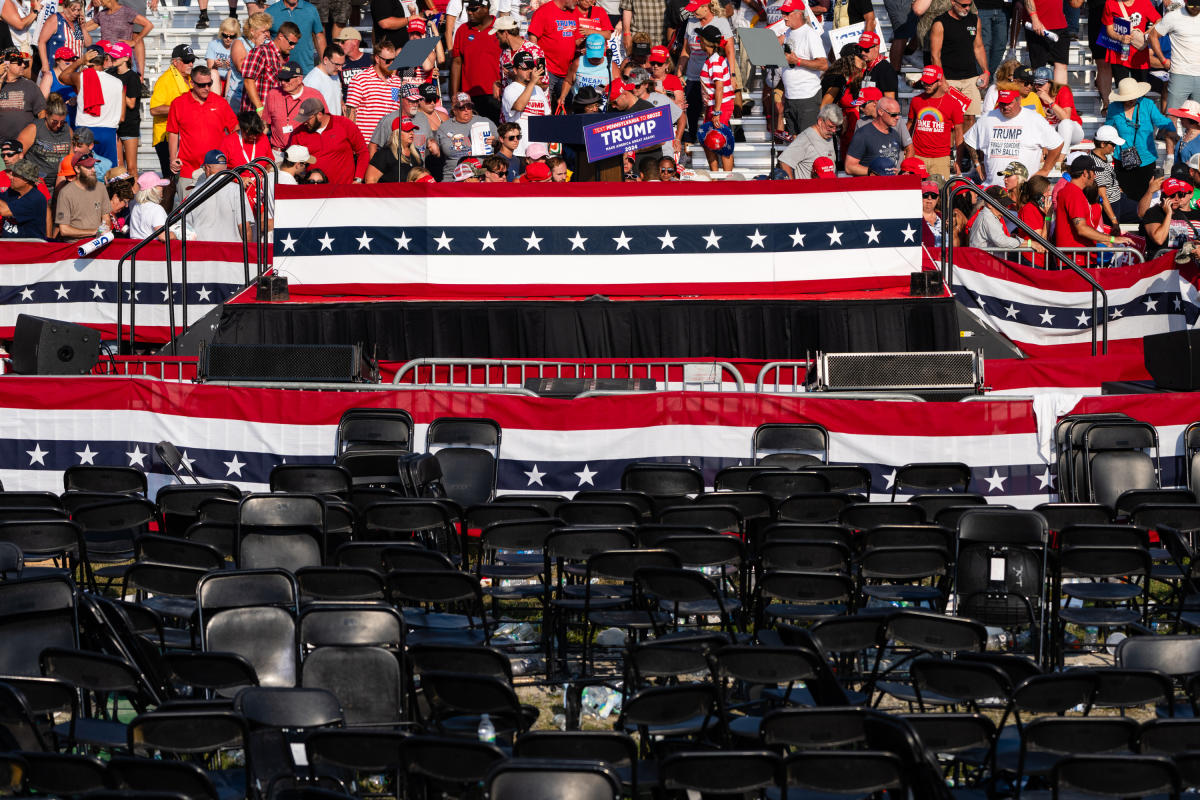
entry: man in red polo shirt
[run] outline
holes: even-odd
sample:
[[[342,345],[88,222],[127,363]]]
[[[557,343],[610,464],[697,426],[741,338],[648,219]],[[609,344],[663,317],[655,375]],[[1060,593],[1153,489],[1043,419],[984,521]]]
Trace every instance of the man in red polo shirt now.
[[[1054,241],[1058,247],[1094,247],[1098,244],[1117,245],[1132,245],[1132,240],[1125,236],[1103,234],[1091,225],[1092,210],[1083,190],[1095,185],[1096,164],[1090,154],[1083,154],[1076,157],[1067,167],[1071,179],[1059,189],[1055,202],[1056,223]],[[1086,254],[1078,254],[1075,260],[1082,265],[1086,262]]]
[[[213,77],[208,67],[197,64],[192,70],[190,91],[176,98],[169,107],[166,127],[171,168],[179,177],[190,178],[202,166],[205,154],[210,150],[219,149],[225,137],[238,128],[236,116],[225,99],[212,92]]]
[[[298,119],[300,126],[290,137],[289,145],[299,145],[304,147],[317,159],[311,169],[320,169],[332,184],[362,183],[370,159],[367,147],[358,127],[344,116],[329,115],[321,98],[309,98],[304,101]]]
[[[576,0],[551,0],[538,8],[533,14],[528,30],[529,39],[537,44],[545,52],[547,73],[549,80],[548,100],[553,108],[558,96],[568,68],[576,53],[576,35],[579,29],[580,13],[576,7]]]
[[[947,179],[957,172],[957,150],[962,144],[964,116],[961,104],[948,95],[948,89],[941,68],[935,65],[925,66],[921,79],[924,93],[911,98],[908,117],[915,155],[923,161],[930,175],[940,175]]]
[[[500,114],[500,106],[493,94],[493,88],[500,77],[500,61],[501,49],[499,40],[492,28],[495,19],[486,0],[466,0],[467,24],[459,26],[455,32],[452,49],[451,76],[451,97],[461,92],[469,95],[477,112],[498,124]]]

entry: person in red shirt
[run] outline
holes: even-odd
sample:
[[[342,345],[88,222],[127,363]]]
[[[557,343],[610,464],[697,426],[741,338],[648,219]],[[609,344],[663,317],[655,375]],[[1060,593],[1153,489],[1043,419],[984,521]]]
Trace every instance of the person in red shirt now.
[[[613,32],[613,23],[601,4],[597,3],[596,0],[577,0],[577,6],[579,17],[577,38],[582,38],[591,33],[600,33],[606,41],[610,39]]]
[[[495,20],[485,0],[467,0],[467,24],[459,26],[455,32],[452,49],[451,75],[451,97],[463,91],[470,96],[477,112],[498,124],[500,117],[500,105],[493,93],[494,86],[500,78],[500,64],[501,48],[499,40],[492,28]]]
[[[528,30],[529,39],[543,49],[546,59],[546,70],[549,81],[548,98],[552,107],[556,104],[566,72],[576,52],[576,36],[579,29],[580,12],[576,7],[575,0],[551,0],[538,8],[533,14]]]
[[[1026,29],[1025,35],[1028,48],[1029,66],[1033,68],[1053,64],[1054,70],[1054,82],[1062,84],[1067,83],[1067,65],[1069,49],[1069,40],[1067,34],[1067,23],[1063,0],[1025,0],[1025,6],[1028,10],[1030,27]],[[1083,4],[1083,0],[1068,0],[1072,8],[1080,8]],[[1054,34],[1056,40],[1052,41],[1047,32]]]
[[[1067,167],[1070,178],[1057,193],[1055,215],[1056,221],[1054,243],[1060,247],[1094,247],[1098,244],[1120,245],[1132,245],[1132,240],[1124,236],[1103,234],[1091,225],[1092,208],[1083,190],[1095,185],[1096,163],[1090,155],[1084,154],[1076,157]],[[1074,259],[1081,265],[1086,264],[1086,254],[1077,254]]]
[[[205,154],[210,150],[219,149],[225,137],[237,127],[236,116],[225,99],[212,93],[213,77],[208,67],[197,65],[192,70],[190,91],[176,98],[170,105],[166,127],[171,168],[174,173],[184,178],[191,178],[194,172],[202,167]]]
[[[298,120],[300,128],[291,134],[289,145],[302,145],[317,159],[314,168],[324,173],[331,184],[363,183],[369,160],[367,146],[357,126],[345,117],[328,114],[322,99],[310,98],[304,101]]]
[[[1162,16],[1149,0],[1106,0],[1101,21],[1110,39],[1130,44],[1128,57],[1123,58],[1121,51],[1105,49],[1105,60],[1111,67],[1113,80],[1118,83],[1125,77],[1133,77],[1139,81],[1147,81],[1150,67],[1149,58],[1150,50],[1146,47],[1139,48],[1133,41],[1134,36],[1140,38],[1143,44],[1148,39],[1147,32]],[[1117,19],[1123,19],[1129,27],[1131,34],[1119,34],[1113,25]]]
[[[1049,222],[1054,210],[1051,181],[1044,176],[1035,175],[1022,185],[1021,191],[1019,219],[1043,237],[1049,237]],[[1033,261],[1035,266],[1045,267],[1045,255],[1036,254]],[[1018,231],[1018,235],[1024,236],[1024,232]]]
[[[948,95],[948,87],[941,68],[935,65],[929,65],[922,71],[921,82],[925,92],[912,98],[908,116],[909,128],[912,138],[914,156],[924,161],[930,175],[941,175],[946,178],[959,173],[957,154],[963,140],[964,113],[961,104]]]

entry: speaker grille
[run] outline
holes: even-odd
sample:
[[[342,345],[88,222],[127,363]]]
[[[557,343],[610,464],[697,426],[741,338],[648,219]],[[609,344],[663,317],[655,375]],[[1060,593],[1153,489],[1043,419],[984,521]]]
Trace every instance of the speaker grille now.
[[[947,352],[823,354],[818,361],[818,388],[833,390],[853,390],[947,388],[971,389],[978,383],[979,378],[976,366],[977,355],[972,351],[949,351]]]
[[[280,345],[258,344],[211,344],[204,351],[201,367],[201,379],[213,381],[240,380],[329,382],[351,382],[359,379],[360,358],[358,345]]]

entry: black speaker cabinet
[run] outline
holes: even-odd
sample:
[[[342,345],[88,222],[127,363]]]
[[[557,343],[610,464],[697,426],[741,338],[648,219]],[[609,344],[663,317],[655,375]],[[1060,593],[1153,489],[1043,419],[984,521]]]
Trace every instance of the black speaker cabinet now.
[[[942,273],[934,271],[922,271],[910,273],[910,296],[919,296],[923,297],[934,296],[942,296],[943,290]]]
[[[289,299],[289,285],[286,277],[275,275],[265,275],[258,278],[256,289],[256,301],[284,301]]]
[[[362,359],[359,345],[284,345],[262,344],[209,344],[201,350],[199,368],[202,381],[261,381],[362,382],[370,380],[370,365]]]
[[[97,362],[100,350],[100,335],[97,331],[81,325],[55,320],[20,314],[16,322],[12,350],[12,366],[15,373],[34,375],[68,375],[89,373]]]
[[[1200,330],[1183,330],[1144,336],[1144,363],[1155,383],[1159,388],[1181,391],[1191,391],[1200,390]]]

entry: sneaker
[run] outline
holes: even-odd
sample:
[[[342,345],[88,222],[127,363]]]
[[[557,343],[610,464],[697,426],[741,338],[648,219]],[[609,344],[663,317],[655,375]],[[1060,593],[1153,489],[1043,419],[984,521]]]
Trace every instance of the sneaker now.
[[[794,136],[786,131],[781,130],[773,132],[773,137],[776,143],[783,144],[789,144],[794,140]]]
[[[208,15],[206,10],[201,10],[198,20],[195,26],[195,30],[203,30],[209,28],[209,22]]]

